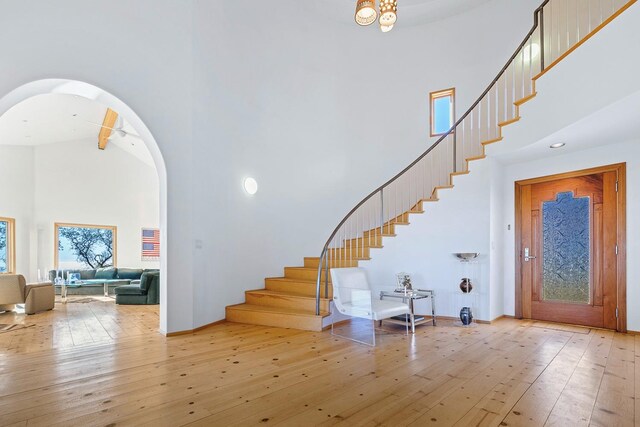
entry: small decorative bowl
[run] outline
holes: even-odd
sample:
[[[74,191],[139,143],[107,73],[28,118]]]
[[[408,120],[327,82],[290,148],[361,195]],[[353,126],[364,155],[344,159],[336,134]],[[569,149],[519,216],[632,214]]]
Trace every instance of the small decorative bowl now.
[[[454,257],[455,256],[460,260],[466,262],[467,262],[478,257],[479,255],[479,253],[454,253]]]

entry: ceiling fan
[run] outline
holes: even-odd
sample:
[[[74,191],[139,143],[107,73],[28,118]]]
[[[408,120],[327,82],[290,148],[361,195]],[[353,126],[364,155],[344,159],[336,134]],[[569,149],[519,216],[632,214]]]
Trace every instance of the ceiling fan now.
[[[115,127],[111,127],[91,121],[85,120],[86,122],[102,128],[110,129],[112,131],[108,139],[111,139],[115,137],[121,138],[130,137],[140,139],[142,138],[138,135],[128,131],[123,128],[123,122],[122,117],[118,116]]]

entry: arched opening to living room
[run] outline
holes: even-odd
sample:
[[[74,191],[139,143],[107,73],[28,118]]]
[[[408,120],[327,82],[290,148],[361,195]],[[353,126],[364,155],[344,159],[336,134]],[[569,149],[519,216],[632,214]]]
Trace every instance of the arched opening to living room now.
[[[114,310],[116,298],[121,305],[155,305],[147,317],[161,331],[167,331],[166,252],[166,169],[160,149],[149,129],[129,106],[115,96],[95,86],[77,81],[61,79],[47,79],[32,82],[19,87],[0,99],[0,124],[10,128],[4,133],[0,128],[0,148],[5,151],[2,161],[13,166],[4,172],[21,167],[28,169],[20,172],[26,179],[6,180],[4,191],[11,195],[0,202],[0,217],[11,219],[11,234],[4,255],[6,270],[25,276],[27,282],[56,281],[56,304],[76,300],[110,302]]]

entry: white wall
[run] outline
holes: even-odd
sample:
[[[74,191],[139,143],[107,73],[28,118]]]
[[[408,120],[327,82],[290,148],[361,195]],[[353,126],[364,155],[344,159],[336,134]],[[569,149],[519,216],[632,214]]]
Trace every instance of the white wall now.
[[[502,165],[494,159],[488,157],[485,161],[490,162],[490,177],[489,181],[490,203],[490,253],[489,258],[490,262],[489,269],[490,301],[490,319],[492,320],[504,315],[504,267],[503,258],[504,250],[503,237],[505,228],[504,221],[504,209],[506,205],[503,188],[504,182],[504,169]]]
[[[533,12],[539,1],[493,1],[458,17],[420,27],[398,26],[385,35],[377,29],[333,22],[329,17],[306,14],[305,1],[280,1],[277,14],[270,3],[241,0],[219,3],[196,1],[194,45],[196,56],[194,174],[194,224],[211,224],[212,216],[223,215],[224,226],[202,226],[203,249],[194,251],[195,277],[216,278],[216,283],[205,280],[195,303],[197,325],[222,318],[224,305],[244,301],[244,290],[263,287],[264,277],[282,275],[282,267],[301,265],[303,256],[318,256],[333,228],[357,202],[408,164],[429,146],[428,92],[456,86],[457,107],[462,113],[492,80],[533,24]],[[254,197],[247,197],[240,188],[242,177],[255,176],[261,188]],[[495,15],[510,17],[499,25],[485,25]],[[291,18],[292,11],[306,18]]]
[[[54,222],[79,224],[112,225],[117,227],[117,265],[121,267],[142,268],[159,268],[159,261],[142,261],[140,252],[141,238],[141,228],[157,228],[159,221],[159,196],[158,179],[156,170],[111,143],[104,151],[97,148],[96,140],[87,140],[43,145],[35,147],[35,213],[34,217],[38,240],[38,254],[37,265],[32,265],[30,271],[33,276],[35,269],[48,270],[54,268]]]
[[[410,216],[410,226],[396,226],[396,237],[384,238],[384,248],[371,250],[371,260],[359,263],[361,267],[365,268],[372,286],[376,290],[393,290],[396,286],[395,273],[404,272],[411,274],[414,288],[431,289],[436,291],[436,306],[438,315],[457,317],[461,307],[469,303],[473,305],[476,318],[482,320],[491,320],[492,311],[490,305],[490,254],[491,234],[490,195],[491,161],[472,162],[470,175],[456,176],[454,180],[455,189],[439,191],[439,201],[426,203],[424,214]],[[480,253],[476,263],[466,265],[459,262],[452,254],[461,252],[475,252]],[[464,300],[459,288],[461,277],[472,277],[473,289],[468,300]],[[423,313],[430,312],[421,307]]]
[[[514,164],[505,167],[504,176],[504,219],[503,230],[507,224],[511,224],[511,230],[504,233],[504,309],[506,315],[514,315],[515,309],[515,239],[513,226],[514,222],[514,187],[515,181],[623,162],[627,162],[627,297],[628,329],[640,332],[640,310],[636,302],[640,299],[640,266],[637,261],[640,256],[640,245],[637,238],[640,232],[640,139],[604,146],[565,155],[557,155],[534,161]]]
[[[0,145],[0,216],[14,218],[16,222],[16,272],[25,272],[29,271],[32,254],[30,250],[30,242],[32,238],[32,229],[35,185],[34,166],[34,151],[32,147],[25,147]]]

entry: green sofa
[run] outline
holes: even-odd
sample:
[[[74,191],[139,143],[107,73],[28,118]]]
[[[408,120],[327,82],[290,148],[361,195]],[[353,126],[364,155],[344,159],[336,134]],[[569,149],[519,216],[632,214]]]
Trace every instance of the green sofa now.
[[[159,304],[159,272],[155,271],[142,273],[139,283],[133,283],[116,287],[114,291],[116,295],[116,304],[129,305],[140,305]]]
[[[119,286],[139,283],[143,273],[148,272],[158,272],[158,269],[144,269],[126,268],[106,267],[108,268],[90,269],[85,269],[81,270],[75,269],[63,270],[63,275],[66,279],[68,273],[79,273],[82,283],[78,285],[67,286],[67,295],[102,295],[104,291],[104,284],[107,283],[110,295],[114,293],[114,289]],[[55,278],[58,272],[52,269],[49,273],[49,278],[51,282],[55,283]],[[56,294],[60,294],[60,286],[56,284],[55,289]]]

